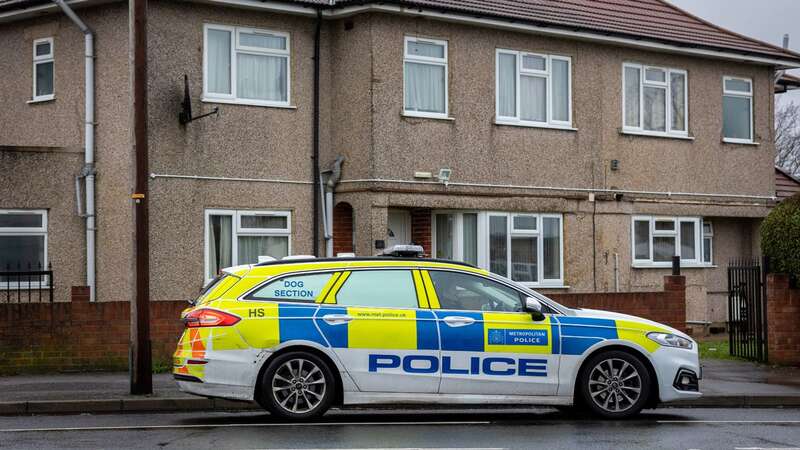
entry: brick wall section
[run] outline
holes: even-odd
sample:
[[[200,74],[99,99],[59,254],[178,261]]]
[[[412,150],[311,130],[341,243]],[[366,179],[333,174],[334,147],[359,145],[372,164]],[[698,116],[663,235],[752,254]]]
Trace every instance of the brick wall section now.
[[[430,209],[413,209],[411,212],[411,239],[414,244],[421,245],[424,249],[425,255],[432,256],[432,243],[431,238],[432,224],[432,220],[431,216],[432,212]]]
[[[767,278],[767,321],[768,327],[767,334],[768,356],[770,363],[785,365],[800,366],[800,329],[797,325],[798,317],[800,317],[800,289],[791,289],[788,275],[776,274],[770,274]]]
[[[637,316],[665,324],[682,331],[686,331],[686,309],[685,286],[686,282],[684,276],[664,276],[664,290],[660,292],[593,293],[579,293],[547,294],[554,300],[567,306],[612,311]]]
[[[89,292],[87,287],[72,287],[72,302],[56,303],[0,304],[0,375],[27,372],[49,372],[103,369],[126,370],[128,365],[130,302],[89,302]],[[151,302],[151,335],[154,362],[168,367],[183,325],[179,321],[180,313],[187,305],[185,301]]]
[[[340,253],[350,253],[354,252],[353,234],[353,209],[350,204],[343,202],[336,205],[333,210],[333,252],[334,256]]]

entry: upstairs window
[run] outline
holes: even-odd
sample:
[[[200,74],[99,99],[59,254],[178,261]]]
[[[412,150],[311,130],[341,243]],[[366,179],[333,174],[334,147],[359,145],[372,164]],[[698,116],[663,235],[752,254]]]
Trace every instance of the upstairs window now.
[[[635,265],[662,267],[670,267],[673,256],[679,256],[683,265],[700,265],[710,262],[711,254],[710,241],[706,242],[705,238],[711,236],[706,234],[707,227],[711,224],[694,217],[668,217],[634,216],[632,223],[632,256]]]
[[[623,131],[646,134],[688,136],[688,105],[687,72],[683,70],[645,66],[636,64],[626,63],[623,67]]]
[[[33,95],[32,102],[51,100],[54,98],[54,59],[53,38],[44,38],[33,41]]]
[[[206,264],[206,280],[208,281],[216,277],[222,269],[238,265],[259,263],[259,256],[267,256],[279,259],[289,255],[291,251],[291,214],[287,211],[244,211],[222,210],[206,210],[206,238],[205,242]]]
[[[47,212],[43,210],[0,210],[0,271],[28,271],[47,270]],[[15,277],[6,277],[0,276],[0,287],[7,287],[15,285],[19,280]]]
[[[290,98],[290,40],[288,34],[273,31],[215,25],[206,25],[204,44],[204,93],[203,97],[204,101],[250,104],[264,106],[288,106]]]
[[[519,52],[508,50],[497,50],[496,73],[496,114],[498,123],[540,126],[571,126],[571,58],[559,56]]]
[[[723,137],[724,141],[738,143],[749,143],[753,141],[753,135],[752,124],[753,120],[752,103],[753,92],[752,91],[752,80],[742,78],[724,77],[723,82]]]
[[[406,37],[404,43],[404,114],[423,117],[444,118],[448,117],[448,74],[447,41],[435,40],[412,37]]]

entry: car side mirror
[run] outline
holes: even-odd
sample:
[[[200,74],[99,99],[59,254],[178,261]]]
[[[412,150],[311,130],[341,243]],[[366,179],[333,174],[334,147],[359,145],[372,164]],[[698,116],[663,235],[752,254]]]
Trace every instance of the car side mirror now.
[[[525,310],[530,313],[533,321],[541,321],[545,319],[545,315],[542,311],[543,307],[541,303],[537,298],[533,297],[526,297],[525,302]]]

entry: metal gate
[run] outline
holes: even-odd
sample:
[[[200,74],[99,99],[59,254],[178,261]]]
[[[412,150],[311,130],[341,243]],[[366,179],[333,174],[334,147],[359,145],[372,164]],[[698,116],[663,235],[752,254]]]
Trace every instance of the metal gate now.
[[[767,259],[753,259],[740,259],[732,260],[728,267],[728,318],[730,354],[736,356],[756,361],[767,362],[766,297],[766,275]]]

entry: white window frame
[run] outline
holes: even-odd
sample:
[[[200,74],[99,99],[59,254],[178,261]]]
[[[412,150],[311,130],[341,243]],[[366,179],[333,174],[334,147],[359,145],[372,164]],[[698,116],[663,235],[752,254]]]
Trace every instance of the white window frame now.
[[[644,268],[668,268],[672,265],[671,261],[653,261],[654,245],[654,238],[667,236],[675,238],[675,256],[681,256],[681,238],[680,223],[685,222],[694,223],[695,227],[694,243],[695,247],[695,258],[691,259],[681,258],[681,267],[710,267],[711,263],[704,263],[703,236],[703,223],[710,223],[700,217],[666,216],[634,215],[631,219],[630,233],[631,251],[631,258],[633,267]],[[647,259],[636,259],[636,247],[635,224],[640,221],[649,222],[649,254]],[[673,230],[655,230],[655,223],[660,221],[673,222]]]
[[[54,50],[54,39],[51,37],[34,39],[32,52],[33,56],[33,71],[32,94],[32,100],[29,102],[39,102],[53,100],[55,97],[55,73]],[[46,63],[53,63],[53,91],[51,94],[41,95],[42,96],[37,95],[37,79],[36,72],[37,66]],[[43,43],[49,43],[50,47],[50,53],[45,55],[36,55],[36,46]]]
[[[292,256],[292,234],[291,211],[277,210],[243,210],[221,209],[206,209],[204,221],[204,278],[206,283],[212,280],[208,275],[210,271],[210,255],[209,236],[211,216],[226,216],[231,217],[232,222],[231,231],[232,235],[231,248],[231,262],[232,266],[236,266],[240,264],[238,260],[238,238],[241,236],[265,236],[288,237],[287,253]],[[272,228],[267,229],[251,228],[241,228],[241,218],[244,216],[255,216],[260,215],[286,217],[286,227],[282,229]]]
[[[204,24],[203,29],[203,90],[202,101],[212,103],[222,103],[283,108],[294,108],[291,104],[291,41],[289,33],[271,30],[246,27],[237,27],[213,24]],[[254,99],[239,98],[237,92],[237,56],[240,53],[266,56],[285,57],[287,69],[286,76],[286,101],[270,101]],[[209,92],[208,85],[208,68],[209,60],[207,52],[208,48],[208,30],[219,30],[231,33],[230,65],[231,69],[230,77],[231,94]],[[266,49],[239,45],[240,33],[259,33],[282,37],[286,39],[286,49]]]
[[[572,129],[573,110],[572,101],[572,58],[567,56],[544,54],[503,49],[496,49],[495,66],[495,89],[496,111],[495,123],[502,125],[511,125],[550,128]],[[546,120],[542,122],[521,119],[521,77],[526,76],[535,76],[546,79]],[[502,116],[500,104],[500,58],[501,54],[514,55],[516,63],[516,85],[515,116]],[[568,66],[568,89],[567,93],[568,121],[553,120],[552,60],[566,61]],[[522,60],[524,56],[531,56],[544,58],[546,66],[545,70],[523,69]]]
[[[732,76],[723,76],[723,99],[727,96],[729,97],[744,98],[748,99],[749,103],[750,118],[749,123],[749,139],[735,138],[724,137],[724,109],[723,112],[723,125],[722,129],[723,137],[723,142],[730,143],[752,144],[754,141],[754,122],[753,99],[753,88],[754,88],[752,79]],[[726,81],[739,81],[746,82],[750,87],[749,92],[730,90],[726,88]]]
[[[42,268],[31,268],[31,270],[48,270],[48,217],[47,210],[41,209],[0,209],[0,215],[9,214],[34,214],[42,216],[42,225],[39,227],[0,227],[0,236],[42,236],[44,239],[43,264]],[[14,289],[18,287],[28,287],[29,284],[25,282],[20,283],[16,282],[0,282],[0,290]],[[45,282],[42,284],[37,281],[30,283],[30,288],[45,288],[49,287],[49,278],[45,276]],[[12,272],[16,270],[16,267],[11,267]],[[27,270],[27,266],[19,269],[22,270]],[[0,271],[6,268],[0,267]]]
[[[414,36],[404,36],[403,61],[403,89],[402,93],[403,111],[404,116],[428,118],[449,119],[449,74],[448,41]],[[440,66],[444,66],[444,113],[423,112],[407,110],[405,102],[406,83],[405,72],[405,64],[409,62],[420,64],[424,64]],[[443,46],[444,54],[443,58],[428,57],[408,54],[409,42],[419,42]]]
[[[496,211],[455,210],[433,210],[431,218],[431,240],[432,252],[435,256],[437,251],[436,232],[436,214],[453,214],[455,217],[453,234],[454,238],[453,247],[453,260],[463,260],[463,214],[477,214],[478,221],[477,226],[477,251],[478,267],[489,271],[490,263],[489,257],[490,251],[489,218],[493,216],[501,216],[506,218],[507,254],[507,268],[511,271],[511,242],[512,236],[523,237],[538,237],[537,258],[538,282],[516,282],[529,287],[548,288],[564,288],[564,220],[562,214],[552,213],[515,213]],[[559,248],[560,255],[559,279],[544,278],[543,243],[543,218],[557,218],[559,222]],[[515,216],[524,216],[537,217],[537,230],[516,230],[512,227]],[[512,279],[508,273],[499,275]]]
[[[622,133],[668,137],[689,138],[689,103],[688,99],[689,83],[688,71],[682,69],[652,66],[637,63],[625,62],[622,66]],[[644,129],[644,87],[656,87],[665,89],[665,132]],[[639,121],[638,126],[630,126],[625,123],[626,113],[626,68],[639,69]],[[671,100],[672,96],[671,77],[673,73],[683,75],[685,80],[684,93],[685,119],[684,117],[685,130],[672,130],[672,111]],[[650,81],[646,80],[646,71],[651,69],[665,71],[665,82]]]
[[[707,234],[703,228],[702,235],[702,241],[701,241],[703,245],[702,250],[702,260],[704,264],[713,265],[714,261],[713,256],[714,251],[713,250],[714,245],[713,242],[714,231],[712,222],[704,219],[703,224],[704,228],[707,224],[710,230]],[[706,255],[705,248],[705,240],[709,240],[709,253],[710,254]],[[705,260],[708,255],[708,261]]]

